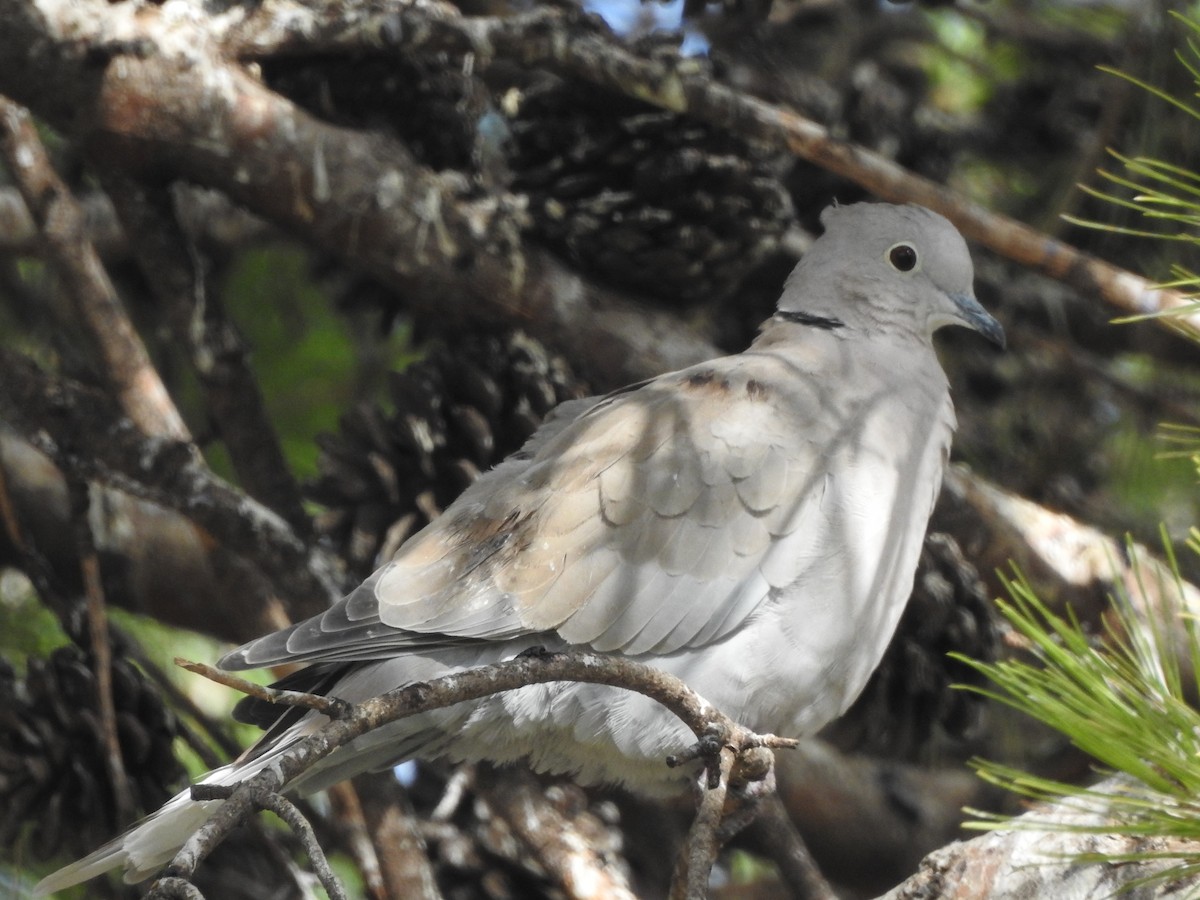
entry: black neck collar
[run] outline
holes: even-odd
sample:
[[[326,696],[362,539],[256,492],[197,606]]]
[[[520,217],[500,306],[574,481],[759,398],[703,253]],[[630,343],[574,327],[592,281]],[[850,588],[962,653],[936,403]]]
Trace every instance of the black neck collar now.
[[[833,330],[844,327],[845,323],[836,318],[819,316],[799,311],[787,311],[781,310],[776,312],[775,317],[785,321],[826,330]]]

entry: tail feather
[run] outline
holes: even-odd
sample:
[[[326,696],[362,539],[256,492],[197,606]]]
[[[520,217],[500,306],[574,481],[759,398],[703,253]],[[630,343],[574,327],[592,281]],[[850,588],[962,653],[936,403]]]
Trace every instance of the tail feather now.
[[[144,819],[130,830],[87,856],[49,875],[36,885],[33,892],[34,896],[45,896],[83,882],[112,869],[123,867],[125,882],[136,883],[155,874],[170,861],[187,840],[216,810],[222,801],[197,802],[190,799],[190,789],[185,789],[157,811]],[[234,767],[226,766],[211,772],[205,779],[205,783],[223,783]],[[244,774],[239,771],[235,777],[240,778]]]
[[[89,855],[49,875],[35,886],[34,896],[43,896],[86,881],[109,870],[123,867],[126,882],[135,883],[156,874],[173,857],[193,833],[203,825],[224,801],[194,802],[186,789],[124,834]],[[437,755],[444,751],[446,739],[460,730],[470,710],[440,711],[428,713],[372,731],[340,749],[288,786],[289,793],[308,795],[365,770],[385,768],[414,754]],[[273,728],[256,745],[232,763],[207,773],[201,783],[230,786],[277,764],[280,757],[305,736],[320,728],[327,719],[311,712],[276,735]],[[351,702],[380,694],[406,679],[396,677],[387,661],[376,667],[361,667],[349,675],[338,694]],[[429,677],[444,673],[445,665],[431,659]]]

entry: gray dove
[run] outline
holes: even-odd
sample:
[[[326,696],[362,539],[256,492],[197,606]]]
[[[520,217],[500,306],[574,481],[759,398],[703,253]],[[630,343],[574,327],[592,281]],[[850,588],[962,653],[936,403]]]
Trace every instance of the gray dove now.
[[[945,466],[955,421],[947,380],[934,352],[931,335],[942,326],[964,325],[1003,347],[1003,328],[974,299],[972,263],[964,240],[948,220],[919,206],[858,204],[826,209],[824,230],[788,278],[776,311],[747,351],[654,378],[607,396],[564,404],[521,450],[487,473],[357,588],[323,614],[247,644],[220,660],[228,670],[309,662],[284,685],[357,702],[400,686],[511,658],[531,648],[585,648],[639,660],[677,676],[715,706],[758,733],[811,734],[848,708],[881,658],[911,591],[917,559]],[[537,769],[659,794],[679,790],[693,774],[666,767],[664,757],[689,747],[695,738],[671,714],[639,694],[597,685],[552,682],[399,721],[362,737],[323,760],[289,789],[301,795],[410,757],[529,762]],[[186,790],[128,833],[39,883],[42,895],[122,865],[130,882],[155,873],[220,803],[194,802]],[[326,720],[317,713],[283,715],[273,707],[274,727],[238,761],[207,774],[205,783],[233,784],[266,767]]]

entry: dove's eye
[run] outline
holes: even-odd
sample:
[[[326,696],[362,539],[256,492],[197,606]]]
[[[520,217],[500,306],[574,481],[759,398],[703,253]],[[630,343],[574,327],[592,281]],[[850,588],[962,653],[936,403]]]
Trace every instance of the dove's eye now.
[[[887,253],[887,259],[894,268],[901,272],[911,272],[918,264],[918,255],[916,249],[908,243],[898,243],[890,248]]]

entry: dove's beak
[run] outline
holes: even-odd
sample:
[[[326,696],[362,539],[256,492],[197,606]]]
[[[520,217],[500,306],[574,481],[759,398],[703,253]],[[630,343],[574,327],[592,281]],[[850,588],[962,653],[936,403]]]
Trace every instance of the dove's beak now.
[[[976,331],[1001,349],[1006,347],[1006,338],[1003,328],[997,320],[986,311],[978,301],[971,294],[949,294],[960,315],[962,324]]]

